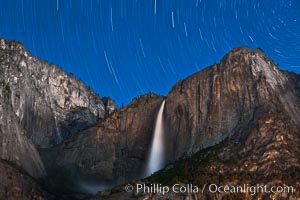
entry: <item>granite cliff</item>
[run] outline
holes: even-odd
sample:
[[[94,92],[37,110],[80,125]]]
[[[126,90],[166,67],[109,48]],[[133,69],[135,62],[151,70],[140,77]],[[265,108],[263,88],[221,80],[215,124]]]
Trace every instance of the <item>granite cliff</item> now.
[[[241,183],[245,180],[255,183],[273,183],[292,184],[299,189],[300,98],[300,76],[293,73],[282,71],[260,49],[254,50],[243,47],[233,49],[221,61],[176,83],[166,97],[151,94],[147,94],[133,100],[128,106],[118,109],[110,98],[101,98],[80,81],[56,67],[31,56],[20,43],[1,40],[0,57],[0,85],[1,89],[0,100],[1,117],[0,122],[1,153],[2,165],[13,169],[14,181],[18,184],[21,180],[17,173],[25,173],[24,177],[27,181],[26,187],[33,188],[34,193],[46,199],[57,198],[81,198],[83,193],[94,193],[117,184],[124,183],[143,177],[152,137],[157,113],[163,100],[166,102],[163,116],[164,124],[166,168],[148,178],[140,181],[147,183],[158,182],[169,184],[176,182],[202,184],[212,181],[220,183]],[[98,194],[94,199],[160,199],[157,195],[138,195],[125,193],[122,186]],[[234,198],[230,196],[215,196],[207,194],[189,195],[168,194],[164,199],[211,199]],[[2,188],[7,188],[8,180],[0,189],[0,195],[9,194]],[[293,199],[296,194],[281,197]],[[38,181],[34,177],[42,177]],[[248,198],[247,195],[238,198]]]
[[[207,68],[177,83],[166,97],[166,102],[164,116],[166,144],[167,150],[166,154],[168,159],[165,163],[170,163],[166,168],[148,178],[132,183],[133,186],[136,182],[148,184],[157,183],[170,186],[175,183],[186,184],[190,183],[201,186],[214,183],[220,185],[265,184],[270,186],[277,185],[286,185],[293,186],[296,192],[292,193],[260,193],[253,196],[249,193],[228,194],[211,193],[207,192],[194,194],[182,194],[170,193],[166,195],[156,194],[128,193],[124,191],[124,185],[98,194],[94,199],[234,199],[294,199],[299,197],[300,157],[300,111],[299,87],[300,75],[279,70],[275,63],[269,60],[263,52],[258,49],[253,51],[247,48],[242,47],[234,49],[223,58],[220,63]]]
[[[74,134],[88,127],[104,118],[106,109],[100,97],[93,92],[90,88],[86,86],[80,81],[71,75],[66,73],[54,65],[49,64],[34,57],[25,49],[23,45],[17,42],[1,39],[0,45],[1,83],[6,94],[15,116],[25,131],[25,135],[37,146],[43,148],[59,143],[65,139],[70,137]],[[112,105],[109,109],[114,110],[116,105]]]
[[[285,113],[293,122],[297,127],[300,123],[299,86],[299,75],[296,82],[291,77],[295,74],[280,71],[276,65],[266,57],[266,55],[259,49],[252,51],[247,48],[242,47],[234,49],[223,58],[220,63],[207,68],[177,83],[172,89],[168,95],[165,111],[165,118],[167,130],[166,137],[168,142],[168,158],[173,161],[187,154],[191,154],[207,147],[212,146],[231,136],[242,126],[248,126],[251,121],[260,119],[254,116],[256,112],[261,111],[267,113],[273,111]]]
[[[74,183],[71,188],[66,186],[66,190],[73,190],[74,188],[82,192],[92,192],[87,185],[113,185],[131,180],[141,177],[143,174],[144,165],[146,160],[150,145],[155,122],[155,117],[163,98],[153,94],[147,94],[139,98],[135,98],[128,106],[115,111],[108,117],[94,126],[87,129],[80,134],[50,149],[44,149],[41,153],[49,175],[47,182],[51,179],[51,184],[55,187],[63,180]]]
[[[59,143],[101,120],[116,108],[114,102],[110,99],[106,97],[105,102],[110,102],[105,105],[98,95],[80,81],[72,76],[67,74],[54,65],[51,65],[34,57],[18,42],[1,39],[0,44],[0,145],[1,159],[8,161],[22,168],[32,176],[38,178],[43,177],[47,174],[37,149],[49,147]]]

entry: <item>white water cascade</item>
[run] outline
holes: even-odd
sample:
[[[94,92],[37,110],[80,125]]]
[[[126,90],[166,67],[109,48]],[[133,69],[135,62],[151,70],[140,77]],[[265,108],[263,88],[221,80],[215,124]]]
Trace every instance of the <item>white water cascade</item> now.
[[[150,156],[148,161],[146,170],[145,175],[148,176],[155,172],[159,170],[163,167],[164,157],[164,152],[163,133],[164,133],[163,126],[163,114],[165,102],[165,99],[162,103],[157,116],[156,121],[154,135],[153,141],[152,142]]]

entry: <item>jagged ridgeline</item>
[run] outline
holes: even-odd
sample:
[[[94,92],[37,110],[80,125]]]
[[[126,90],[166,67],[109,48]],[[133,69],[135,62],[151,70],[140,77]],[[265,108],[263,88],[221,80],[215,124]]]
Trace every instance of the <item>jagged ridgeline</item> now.
[[[44,199],[64,199],[85,198],[102,190],[118,184],[130,182],[143,176],[148,164],[156,121],[163,101],[164,105],[160,117],[163,122],[163,162],[166,168],[141,181],[146,183],[157,182],[171,184],[179,182],[201,184],[212,181],[224,184],[229,183],[241,183],[246,180],[252,183],[279,183],[292,185],[299,189],[300,138],[300,77],[296,74],[279,70],[277,66],[260,50],[253,50],[243,47],[233,49],[218,63],[177,82],[165,98],[151,93],[134,99],[128,106],[117,109],[113,101],[106,97],[102,99],[80,81],[56,67],[34,57],[19,43],[1,39],[0,54],[0,149],[1,154],[0,167],[0,198],[9,199],[32,199],[32,197]],[[137,199],[140,197],[125,192],[121,186],[97,195],[93,199]],[[170,194],[165,199],[181,199],[187,197],[194,199],[204,198],[203,194],[180,196]],[[287,198],[299,197],[299,193],[293,194],[274,194],[274,198],[281,196]],[[205,194],[207,199],[221,199],[227,196],[213,196]],[[246,193],[233,198],[250,199]],[[160,197],[146,195],[142,198],[157,199]],[[272,196],[254,196],[253,198],[269,198]]]

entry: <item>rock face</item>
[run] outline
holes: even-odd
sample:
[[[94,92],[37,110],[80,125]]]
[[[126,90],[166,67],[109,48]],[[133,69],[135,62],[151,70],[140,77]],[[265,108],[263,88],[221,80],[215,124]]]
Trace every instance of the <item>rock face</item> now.
[[[37,151],[31,141],[26,137],[24,128],[20,125],[18,119],[13,112],[12,106],[10,100],[11,91],[2,83],[0,87],[1,88],[0,101],[0,158],[6,160],[11,161],[22,167],[30,174],[35,177],[41,177],[45,175],[45,171],[44,166]],[[2,74],[0,74],[0,79],[2,79]]]
[[[106,107],[99,96],[94,93],[91,89],[87,87],[80,81],[56,67],[31,56],[20,43],[1,39],[0,43],[0,147],[1,159],[7,160],[21,166],[33,177],[42,177],[46,175],[44,167],[36,147],[42,148],[49,147],[66,139],[97,122],[107,116],[116,108],[114,102],[110,99]]]
[[[299,109],[299,76],[280,71],[275,64],[268,59],[261,50],[253,51],[247,48],[242,47],[235,49],[225,56],[220,63],[207,68],[177,83],[167,95],[164,114],[165,134],[165,140],[167,162],[171,163],[186,156],[190,156],[202,149],[213,146],[229,138],[237,138],[234,144],[242,145],[244,150],[239,149],[232,152],[243,152],[247,149],[260,149],[260,154],[269,154],[264,142],[273,144],[273,138],[288,137],[280,135],[275,136],[270,133],[255,132],[257,126],[261,128],[266,116],[286,116],[282,118],[269,120],[273,122],[287,121],[291,129],[278,128],[277,133],[290,132],[293,136],[299,129],[300,120]],[[119,169],[123,169],[122,174],[126,174],[124,180],[132,179],[135,171],[141,171],[143,167],[140,163],[145,160],[151,139],[149,135],[153,134],[153,125],[157,110],[162,100],[161,98],[155,98],[155,106],[145,106],[145,96],[130,105],[128,108],[117,111],[96,127],[91,128],[76,138],[59,146],[57,159],[54,163],[59,163],[60,167],[76,166],[84,176],[98,176],[100,180],[110,180],[122,177]],[[269,136],[259,143],[262,147],[256,147],[244,145],[245,138],[251,137],[249,141],[259,141],[260,134]],[[292,157],[296,159],[298,149],[293,149]],[[127,123],[122,127],[123,121],[135,121],[135,124]],[[131,164],[131,157],[138,158]],[[227,160],[230,154],[222,154]],[[270,131],[270,124],[264,131]],[[128,152],[136,152],[132,154],[128,157]],[[135,111],[129,110],[134,105]],[[146,111],[148,118],[143,118]],[[231,145],[226,148],[231,152]],[[144,131],[143,137],[138,136]],[[132,127],[142,127],[136,129]],[[144,128],[146,123],[148,127]]]
[[[19,168],[12,163],[9,162],[4,160],[0,160],[0,199],[29,200],[35,199],[37,200],[52,199],[52,196],[41,188],[36,181],[35,181],[20,168]]]
[[[267,185],[269,189],[273,186],[293,187],[293,191],[290,187],[290,192],[273,192],[275,193],[262,192],[254,194],[250,192],[240,193],[221,193],[223,194],[212,193],[207,190],[203,193],[202,192],[178,195],[174,193],[170,193],[161,198],[161,195],[146,195],[142,199],[196,199],[214,199],[218,200],[225,199],[290,199],[290,200],[299,198],[300,194],[300,154],[299,156],[300,148],[299,144],[300,140],[300,127],[293,122],[292,118],[283,111],[273,109],[266,112],[257,110],[254,115],[255,120],[252,120],[249,124],[242,126],[235,130],[233,137],[222,142],[208,149],[203,150],[188,158],[182,160],[144,181],[152,183],[160,182],[164,185],[171,185],[178,182],[183,184],[192,183],[200,187],[206,184],[228,185],[235,186],[246,184],[251,186],[262,185]],[[120,190],[115,194],[108,195],[107,199],[114,195],[120,196],[124,191]],[[125,196],[131,194],[124,194]]]
[[[101,99],[105,107],[105,112],[106,116],[110,115],[113,111],[117,109],[117,107],[115,103],[111,98],[107,97],[104,97]]]
[[[165,98],[154,94],[148,94],[135,99],[127,106],[117,110],[113,101],[108,97],[100,98],[80,81],[57,68],[33,57],[17,42],[0,40],[0,137],[0,173],[1,177],[0,192],[1,197],[20,199],[25,195],[35,195],[36,199],[47,199],[52,198],[40,188],[33,177],[43,177],[43,186],[55,193],[86,192],[94,193],[103,188],[114,184],[127,182],[142,177],[150,149],[157,113],[163,100],[166,102],[163,117],[166,164],[171,164],[165,169],[144,180],[145,183],[158,182],[166,184],[191,182],[201,185],[213,181],[223,184],[231,183],[239,184],[246,180],[252,183],[287,184],[299,188],[300,170],[300,145],[300,75],[282,71],[258,49],[253,51],[244,47],[234,49],[223,58],[220,63],[209,67],[177,83]],[[98,195],[94,199],[131,199],[161,199],[158,195],[144,195],[124,194],[124,188],[115,188]],[[228,198],[234,199],[238,197],[221,195],[213,196],[206,193],[191,196],[171,194],[163,198],[217,199]],[[255,198],[273,198],[286,197],[291,199],[295,196],[287,194],[275,194],[271,196],[255,196]],[[239,197],[247,199],[248,195]]]
[[[300,110],[298,90],[299,86],[290,79],[288,74],[280,71],[274,63],[267,58],[261,50],[252,51],[247,48],[241,47],[233,50],[222,59],[220,63],[207,68],[177,83],[168,95],[165,110],[166,137],[168,149],[167,153],[169,161],[173,161],[187,154],[191,154],[207,147],[212,146],[233,135],[240,126],[246,125],[253,120],[258,120],[253,116],[257,110],[262,110],[266,112],[273,110],[284,112],[296,125],[300,124]]]
[[[148,156],[149,150],[151,143],[154,127],[156,115],[163,99],[163,97],[151,94],[133,100],[131,104],[114,112],[102,122],[88,129],[76,137],[66,141],[61,144],[42,153],[47,169],[50,174],[49,180],[52,173],[56,174],[65,169],[72,171],[72,176],[79,184],[82,182],[97,182],[97,185],[122,183],[135,178],[140,178],[143,174],[144,164]]]
[[[253,196],[249,193],[229,194],[214,194],[207,191],[194,194],[182,194],[170,193],[164,196],[157,194],[146,194],[126,193],[123,186],[117,187],[98,194],[94,199],[214,199],[295,199],[299,197],[300,181],[300,145],[300,104],[299,91],[300,76],[296,74],[280,71],[274,63],[267,58],[261,50],[253,51],[247,48],[241,47],[233,50],[222,59],[220,63],[207,68],[177,83],[167,96],[166,101],[164,115],[165,132],[168,162],[172,163],[176,160],[175,164],[171,164],[161,171],[146,179],[138,182],[147,184],[156,183],[167,185],[178,183],[186,184],[190,183],[201,186],[205,184],[232,185],[240,185],[246,183],[253,185],[260,184],[272,186],[292,186],[298,192],[290,193],[261,193]]]
[[[56,67],[31,56],[29,52],[19,43],[12,41],[8,41],[1,39],[0,49],[1,83],[8,97],[8,101],[11,105],[18,122],[25,131],[26,136],[37,146],[43,148],[56,144],[95,123],[104,117],[106,108],[100,98],[91,89],[87,87],[80,81]],[[115,107],[111,107],[107,110],[113,110]]]

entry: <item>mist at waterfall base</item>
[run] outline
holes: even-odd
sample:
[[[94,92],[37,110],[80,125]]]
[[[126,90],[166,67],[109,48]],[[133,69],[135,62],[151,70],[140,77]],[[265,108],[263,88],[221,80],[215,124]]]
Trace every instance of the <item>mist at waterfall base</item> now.
[[[149,159],[147,163],[146,171],[145,172],[145,177],[150,175],[155,172],[163,168],[164,160],[164,142],[163,138],[164,138],[163,118],[163,114],[165,103],[165,99],[161,104],[156,120],[154,135],[152,142]]]
[[[112,187],[117,184],[108,184],[100,183],[96,181],[85,181],[81,180],[79,183],[80,191],[83,193],[88,194],[95,195],[100,191],[102,191],[108,189]]]

